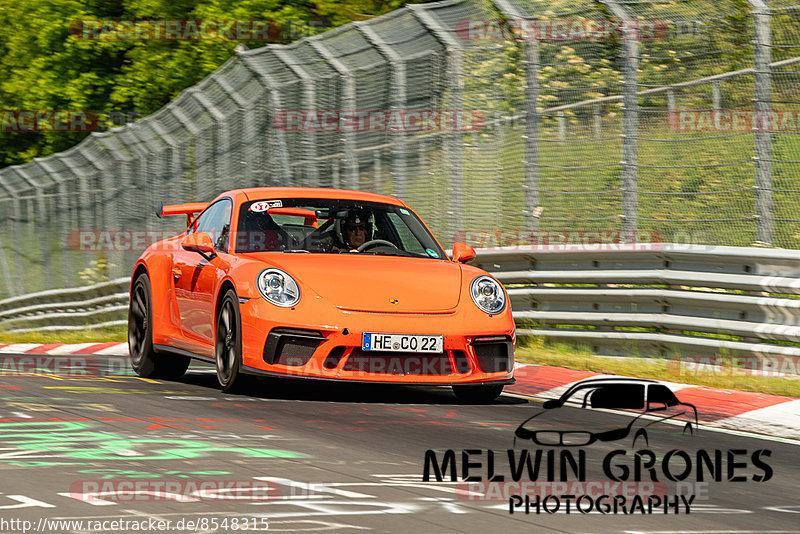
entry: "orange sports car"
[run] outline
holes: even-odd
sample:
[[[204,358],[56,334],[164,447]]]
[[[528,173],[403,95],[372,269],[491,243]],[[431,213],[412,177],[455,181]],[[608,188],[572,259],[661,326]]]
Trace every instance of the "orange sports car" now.
[[[505,384],[513,383],[515,328],[505,288],[486,272],[465,264],[476,252],[464,243],[455,243],[451,260],[425,224],[407,204],[394,197],[348,190],[297,188],[253,188],[224,192],[212,202],[161,207],[159,216],[186,214],[188,226],[184,233],[149,246],[135,264],[131,281],[128,334],[132,366],[139,376],[173,378],[183,375],[192,357],[214,363],[222,390],[235,390],[243,374],[301,377],[365,382],[452,386],[457,398],[469,402],[489,402],[500,395]]]

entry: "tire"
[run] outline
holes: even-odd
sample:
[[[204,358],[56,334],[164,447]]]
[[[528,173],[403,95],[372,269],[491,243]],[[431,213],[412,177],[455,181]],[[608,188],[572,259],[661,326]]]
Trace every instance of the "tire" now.
[[[240,372],[241,364],[241,321],[238,298],[234,290],[228,289],[222,300],[217,314],[215,340],[215,359],[218,382],[224,392],[233,392],[240,388],[244,378]]]
[[[497,399],[501,395],[504,385],[486,385],[482,386],[462,385],[454,385],[452,388],[455,395],[460,401],[471,404],[487,404]]]
[[[139,377],[176,379],[184,374],[190,363],[190,359],[183,356],[156,353],[153,346],[152,337],[153,330],[152,317],[151,287],[148,274],[141,274],[135,280],[131,294],[128,316],[128,344],[132,367]]]

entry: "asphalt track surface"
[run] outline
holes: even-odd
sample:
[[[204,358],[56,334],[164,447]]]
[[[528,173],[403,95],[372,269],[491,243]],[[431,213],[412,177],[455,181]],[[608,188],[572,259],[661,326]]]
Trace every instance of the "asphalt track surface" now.
[[[518,492],[520,485],[496,483],[497,492],[487,497],[462,483],[423,481],[426,450],[435,450],[440,464],[447,450],[454,450],[459,477],[463,475],[462,450],[477,450],[467,458],[482,465],[469,473],[488,479],[487,450],[495,451],[495,472],[510,480],[507,450],[535,452],[536,445],[514,443],[513,429],[542,406],[539,401],[505,395],[492,405],[463,405],[445,388],[345,384],[299,380],[251,380],[242,394],[222,394],[211,369],[195,363],[179,381],[144,380],[130,375],[125,357],[96,357],[86,375],[85,359],[78,373],[61,362],[57,372],[13,368],[15,358],[3,353],[5,373],[0,380],[0,532],[44,531],[49,532],[157,532],[157,521],[172,521],[172,532],[490,532],[501,529],[510,532],[800,532],[799,443],[703,429],[692,438],[669,432],[651,434],[649,446],[661,461],[668,450],[720,450],[723,458],[721,477],[727,478],[727,451],[736,450],[734,472],[747,480],[696,483],[696,471],[681,488],[669,480],[661,487],[670,493],[695,494],[690,514],[657,508],[651,513],[581,513],[561,507],[557,513],[525,513],[522,506],[510,515],[508,496]],[[613,449],[626,451],[619,463],[634,467],[631,443],[622,441],[585,447],[586,480],[610,483],[600,464]],[[770,451],[761,458],[773,473],[769,481],[757,482],[752,477],[767,474],[750,459],[757,449]],[[587,424],[578,408],[565,412],[565,425]],[[535,491],[563,494],[568,492],[543,483]],[[619,424],[620,415],[608,414],[607,425]],[[52,523],[61,520],[85,521],[81,526]],[[608,491],[646,491],[642,485]],[[129,520],[127,529],[110,521]],[[200,521],[190,529],[187,521]]]

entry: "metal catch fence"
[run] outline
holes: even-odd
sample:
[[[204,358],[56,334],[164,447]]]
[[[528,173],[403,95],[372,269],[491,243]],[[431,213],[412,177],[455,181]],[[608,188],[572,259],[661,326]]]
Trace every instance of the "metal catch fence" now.
[[[240,50],[217,71],[154,114],[126,126],[92,134],[70,150],[0,171],[0,298],[124,277],[146,243],[182,228],[152,215],[159,204],[209,200],[224,190],[239,187],[281,185],[355,188],[400,196],[418,210],[445,244],[464,239],[475,247],[548,242],[567,232],[641,232],[659,241],[722,245],[800,248],[800,7],[789,0],[551,0],[452,0],[406,7],[370,21],[354,23],[292,44]]]

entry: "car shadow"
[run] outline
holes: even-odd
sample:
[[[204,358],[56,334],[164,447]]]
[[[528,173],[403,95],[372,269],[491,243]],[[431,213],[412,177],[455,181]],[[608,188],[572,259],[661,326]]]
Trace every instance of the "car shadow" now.
[[[433,404],[444,405],[474,405],[457,400],[449,386],[421,386],[390,384],[366,384],[291,377],[264,377],[246,376],[240,389],[234,393],[224,393],[231,396],[238,395],[269,399],[353,403]],[[211,367],[202,367],[193,363],[192,367],[176,382],[194,385],[218,391],[220,387]],[[521,398],[504,395],[494,401],[485,405],[510,405],[525,404],[530,401]]]

